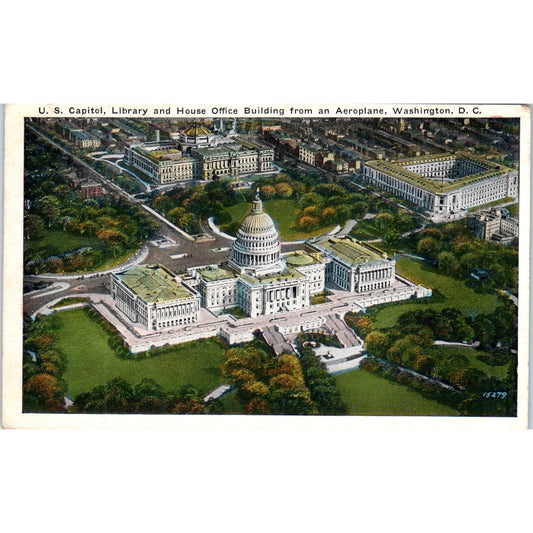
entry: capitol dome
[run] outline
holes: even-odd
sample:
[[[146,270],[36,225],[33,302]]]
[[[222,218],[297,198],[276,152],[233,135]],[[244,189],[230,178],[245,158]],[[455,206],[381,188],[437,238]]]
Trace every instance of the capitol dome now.
[[[257,193],[251,209],[251,211],[243,220],[237,234],[237,238],[233,246],[231,263],[243,273],[249,273],[253,275],[262,275],[280,272],[282,267],[280,257],[281,245],[278,232],[274,222],[270,216],[263,211],[263,204]]]

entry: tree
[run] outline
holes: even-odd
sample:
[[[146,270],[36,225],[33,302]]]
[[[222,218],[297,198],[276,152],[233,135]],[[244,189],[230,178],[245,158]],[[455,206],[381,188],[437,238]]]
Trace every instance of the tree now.
[[[319,223],[318,219],[315,218],[310,216],[304,216],[300,218],[299,218],[297,222],[297,227],[303,231],[310,231],[318,227]]]
[[[437,240],[432,237],[423,237],[418,243],[417,248],[418,252],[424,256],[432,259],[436,257],[441,246]]]
[[[365,344],[369,353],[378,357],[384,357],[388,348],[389,348],[389,343],[386,335],[378,331],[373,331],[365,337]]]
[[[314,205],[320,207],[324,204],[324,198],[320,195],[315,192],[308,192],[310,193],[303,194],[300,198],[298,202],[298,208],[304,209],[309,206]]]
[[[335,208],[331,206],[324,208],[320,214],[321,219],[325,224],[329,224],[333,222],[335,218]]]
[[[391,226],[394,220],[394,218],[391,214],[387,213],[380,213],[375,217],[374,222],[379,231],[383,233],[386,230]]]
[[[161,399],[165,397],[165,393],[163,389],[160,384],[153,379],[149,378],[143,378],[134,388],[133,394],[133,398],[137,401],[139,401],[143,398],[148,397],[152,397]]]
[[[26,393],[36,397],[43,405],[46,409],[55,412],[60,411],[62,407],[63,388],[57,378],[49,374],[42,373],[30,377],[26,383],[24,388]]]
[[[37,202],[37,209],[43,216],[48,223],[48,226],[51,227],[55,220],[59,216],[60,210],[60,201],[56,197],[51,195],[47,195],[40,198]]]
[[[400,241],[401,237],[401,236],[398,230],[393,228],[386,232],[384,236],[383,240],[387,245],[392,247],[396,247]]]
[[[282,198],[290,198],[293,194],[293,188],[287,183],[283,182],[281,183],[277,183],[275,187],[275,191],[278,196]]]
[[[42,238],[45,234],[45,226],[44,222],[40,216],[34,214],[30,214],[24,218],[24,227],[26,239],[37,239]]]
[[[455,255],[451,252],[445,251],[438,254],[437,259],[439,268],[448,274],[451,274],[455,272],[459,269],[459,263]]]

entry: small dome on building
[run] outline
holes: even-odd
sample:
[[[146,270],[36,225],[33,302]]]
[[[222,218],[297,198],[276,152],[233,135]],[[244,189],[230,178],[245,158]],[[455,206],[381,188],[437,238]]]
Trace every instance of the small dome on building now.
[[[197,124],[186,130],[185,134],[189,137],[193,137],[206,136],[210,135],[212,133],[205,127]]]

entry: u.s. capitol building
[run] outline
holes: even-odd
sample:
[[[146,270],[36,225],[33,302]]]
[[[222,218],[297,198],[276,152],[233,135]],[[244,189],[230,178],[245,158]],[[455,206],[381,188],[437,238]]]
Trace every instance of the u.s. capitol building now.
[[[251,211],[243,220],[232,248],[230,256],[226,262],[189,268],[187,274],[180,278],[159,266],[137,266],[112,275],[112,294],[116,307],[132,322],[148,330],[162,330],[198,321],[198,310],[202,307],[214,313],[238,307],[247,317],[256,317],[303,309],[311,306],[313,296],[323,292],[327,285],[352,293],[362,293],[391,287],[395,277],[395,261],[388,258],[378,250],[347,236],[322,236],[307,240],[304,249],[282,255],[279,233],[272,218],[264,211],[261,199],[257,195],[253,201]]]

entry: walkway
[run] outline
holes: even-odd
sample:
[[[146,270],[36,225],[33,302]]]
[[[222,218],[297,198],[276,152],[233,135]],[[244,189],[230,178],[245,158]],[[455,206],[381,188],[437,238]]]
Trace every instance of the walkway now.
[[[64,291],[70,287],[70,283],[64,283],[55,282],[51,286],[41,289],[35,290],[25,294],[24,297],[37,298],[50,295],[55,293]]]
[[[188,240],[192,242],[195,240],[194,237],[189,234],[177,226],[172,223],[166,218],[155,210],[144,204],[140,206],[153,216],[164,223],[169,227],[177,232]]]
[[[206,403],[212,400],[218,399],[230,391],[235,387],[231,385],[224,384],[219,386],[209,393],[203,398],[203,402]]]

